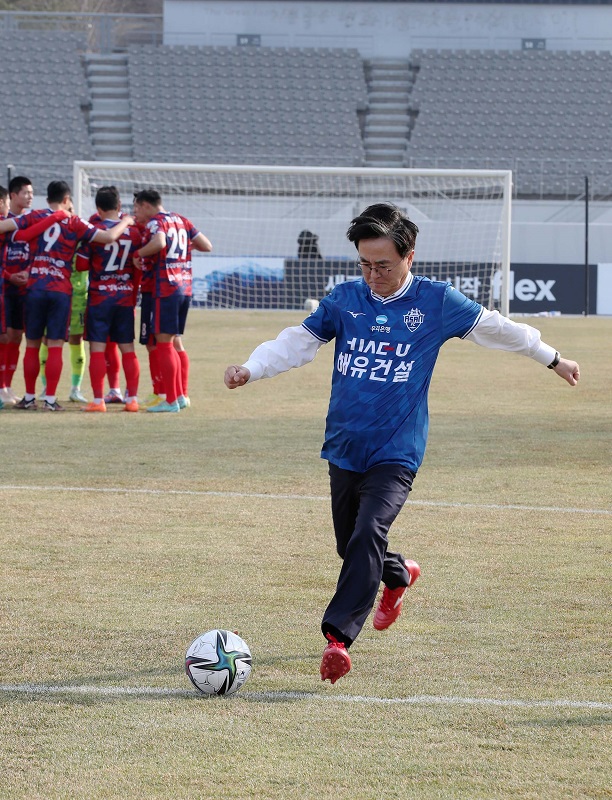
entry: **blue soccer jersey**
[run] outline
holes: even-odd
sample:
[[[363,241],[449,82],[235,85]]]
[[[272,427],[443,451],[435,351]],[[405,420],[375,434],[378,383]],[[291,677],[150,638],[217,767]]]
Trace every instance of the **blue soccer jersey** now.
[[[458,292],[449,284],[414,275],[412,280],[403,290],[388,298],[377,297],[363,280],[341,283],[320,304],[317,310],[304,321],[303,326],[322,343],[335,339],[335,357],[330,401],[322,457],[343,469],[362,472],[382,463],[399,463],[416,472],[424,457],[428,428],[428,409],[427,396],[432,374],[440,348],[448,338],[465,336],[473,329],[483,311],[482,306]]]

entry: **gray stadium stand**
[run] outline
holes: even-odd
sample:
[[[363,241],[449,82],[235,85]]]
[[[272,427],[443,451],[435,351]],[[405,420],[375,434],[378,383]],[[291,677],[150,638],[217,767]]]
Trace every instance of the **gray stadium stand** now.
[[[135,160],[234,163],[358,166],[365,162],[358,115],[367,107],[367,95],[362,62],[358,51],[311,48],[298,49],[251,47],[138,46],[129,49],[129,76]]]
[[[38,164],[44,177],[69,177],[73,159],[92,159],[390,167],[512,168],[517,196],[574,196],[581,193],[585,174],[597,175],[601,193],[612,194],[612,136],[609,123],[612,110],[612,52],[417,50],[402,59],[364,61],[356,49],[312,48],[130,45],[126,54],[88,54],[85,34],[63,31],[0,30],[0,43],[8,54],[1,91],[0,133],[4,162],[36,178]]]
[[[74,158],[93,158],[85,116],[90,101],[80,56],[87,46],[84,34],[60,31],[0,31],[0,47],[5,56],[3,63],[3,79],[0,85],[0,102],[2,109],[0,124],[0,147],[5,163],[14,165],[15,171],[20,172],[20,164],[26,164],[29,176],[36,180],[37,164],[47,180],[54,164],[62,171],[52,177],[71,180],[71,164]]]
[[[514,170],[517,193],[524,196],[544,194],[555,195],[575,194],[581,191],[585,175],[592,171],[591,159],[601,169],[602,162],[610,159],[612,152],[612,132],[610,126],[612,67],[612,54],[607,52],[519,51],[433,51],[413,51],[411,59],[418,72],[409,104],[417,118],[406,150],[405,165],[448,167],[508,167]]]

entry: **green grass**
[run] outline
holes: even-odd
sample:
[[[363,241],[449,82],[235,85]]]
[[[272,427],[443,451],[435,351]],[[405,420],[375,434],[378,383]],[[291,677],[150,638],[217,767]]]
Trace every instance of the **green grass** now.
[[[378,633],[368,624],[352,649],[353,670],[333,687],[319,680],[321,614],[334,589],[339,567],[331,532],[326,465],[319,459],[333,358],[332,347],[322,348],[313,365],[230,393],[221,384],[225,364],[244,360],[258,343],[301,319],[300,314],[192,311],[186,343],[192,360],[191,409],[178,415],[124,414],[118,407],[91,417],[71,408],[64,415],[2,411],[0,574],[0,799],[181,798],[398,798],[610,798],[610,705],[609,660],[612,452],[609,356],[612,319],[538,319],[546,341],[581,363],[582,381],[575,390],[530,360],[453,341],[444,347],[432,385],[430,444],[410,501],[391,530],[392,546],[420,562],[423,576],[408,595],[401,619],[388,632]],[[238,696],[206,700],[195,693],[183,672],[184,650],[196,635],[214,626],[238,630],[251,646],[255,665],[250,680]],[[88,688],[83,692],[8,691],[25,685]],[[168,689],[167,695],[111,693],[113,687]],[[525,701],[525,705],[489,705],[488,701]],[[59,399],[69,393],[66,374]]]

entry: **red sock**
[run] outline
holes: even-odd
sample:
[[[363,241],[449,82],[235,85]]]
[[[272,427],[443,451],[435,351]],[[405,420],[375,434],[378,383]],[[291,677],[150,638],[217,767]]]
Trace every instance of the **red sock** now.
[[[176,366],[176,373],[175,390],[177,397],[183,394],[182,390],[181,369],[181,363],[178,352],[175,347],[174,350],[173,356]]]
[[[55,396],[61,375],[63,363],[63,346],[54,346],[48,348],[48,355],[45,367],[46,387],[46,392],[48,396]]]
[[[178,369],[178,359],[172,342],[158,343],[156,348],[159,366],[166,392],[166,399],[168,403],[174,403],[177,399],[176,388]]]
[[[105,352],[99,351],[90,353],[89,371],[91,387],[94,399],[100,399],[104,397],[104,383],[107,372],[107,360]],[[115,388],[111,384],[111,388]]]
[[[10,342],[7,344],[6,359],[6,369],[5,378],[7,387],[12,385],[13,376],[17,368],[19,358],[20,344],[16,342]]]
[[[138,359],[135,352],[127,352],[122,354],[122,359],[123,369],[126,379],[126,397],[136,397],[138,393],[138,387],[140,375],[140,368]]]
[[[105,373],[108,377],[109,387],[111,389],[116,389],[120,388],[120,369],[121,365],[120,361],[119,350],[117,344],[113,342],[107,342],[104,353],[105,357]],[[100,397],[102,395],[96,395],[96,397]]]
[[[186,397],[188,396],[189,373],[190,361],[186,350],[177,350],[180,364],[180,377],[181,389],[180,394]]]
[[[8,343],[0,343],[0,389],[6,388],[6,369],[7,353]]]
[[[149,350],[149,365],[152,384],[154,393],[158,395],[165,393],[163,382],[163,378],[160,369],[157,348],[152,349],[154,350]]]
[[[24,371],[24,375],[26,394],[35,395],[36,391],[36,383],[40,370],[39,349],[35,347],[26,347],[23,361]]]

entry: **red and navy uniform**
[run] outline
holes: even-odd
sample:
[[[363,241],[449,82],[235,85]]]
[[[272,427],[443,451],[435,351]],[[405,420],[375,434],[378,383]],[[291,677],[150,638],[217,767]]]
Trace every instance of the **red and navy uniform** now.
[[[57,211],[38,219],[32,225],[28,220],[27,224],[21,225],[12,233],[7,233],[0,235],[0,297],[2,307],[0,311],[0,325],[3,326],[0,332],[4,333],[7,327],[21,330],[23,326],[24,312],[22,291],[25,295],[25,288],[15,286],[10,280],[11,275],[28,268],[28,243],[39,236],[53,224],[60,221],[66,217],[66,211]],[[19,217],[9,212],[8,217],[16,221],[23,219],[26,215]],[[27,253],[24,260],[23,252]]]
[[[22,331],[24,324],[24,302],[26,291],[26,286],[17,286],[10,282],[9,277],[18,272],[26,270],[29,266],[30,254],[29,246],[26,242],[18,241],[11,238],[3,249],[2,265],[4,272],[5,284],[4,289],[6,321],[7,327]],[[9,211],[8,218],[19,219],[18,216]]]
[[[168,297],[174,294],[182,294],[190,297],[192,292],[191,259],[191,241],[200,233],[188,219],[172,212],[159,212],[147,223],[147,228],[152,239],[159,231],[165,234],[166,244],[158,253],[151,257],[155,279],[154,292],[156,298]]]
[[[0,334],[5,334],[7,329],[6,316],[5,285],[5,271],[2,264],[0,264]],[[5,235],[0,243],[0,248],[2,252],[1,260],[4,262],[4,254],[5,248],[4,244],[5,240]],[[2,356],[3,362],[6,355],[5,349],[2,352]],[[4,363],[2,363],[1,368],[3,373],[2,377],[4,378]],[[0,219],[5,219],[5,217],[0,217]]]
[[[154,257],[141,258],[141,277],[140,288],[142,293],[147,293],[153,295],[155,286]],[[141,233],[143,247],[151,240],[151,233],[148,226],[138,226]]]
[[[87,242],[94,238],[97,230],[94,226],[77,216],[72,216],[50,226],[30,248],[31,263],[28,290],[35,289],[59,292],[71,295],[72,289],[70,278],[72,270],[72,261],[79,242]],[[14,220],[20,229],[52,213],[50,209],[31,212],[27,217],[19,217]]]
[[[186,319],[192,293],[191,241],[200,233],[189,220],[178,214],[170,212],[159,212],[146,224],[150,239],[160,232],[165,235],[166,244],[158,253],[151,257],[154,277],[153,295],[155,299],[154,318],[153,324],[155,333],[179,335],[184,332]]]
[[[36,340],[46,334],[49,339],[66,339],[68,335],[72,288],[70,279],[74,254],[80,241],[89,242],[96,236],[97,228],[75,215],[52,224],[30,245],[30,270],[25,303],[25,327],[27,339]],[[54,213],[49,209],[33,211],[26,216],[14,218],[19,230],[28,227]]]
[[[141,258],[141,276],[140,283],[141,305],[141,318],[140,335],[139,340],[142,345],[154,344],[153,321],[154,304],[153,299],[155,280],[153,268],[153,263],[151,258]],[[139,228],[141,232],[143,246],[150,241],[151,235],[147,226],[141,225]]]
[[[85,338],[89,341],[102,342],[111,341],[119,343],[129,343],[134,341],[134,319],[135,289],[133,255],[141,245],[141,235],[136,227],[129,227],[118,241],[108,244],[98,244],[92,242],[82,245],[77,253],[77,270],[82,271],[89,270],[89,288],[85,322]],[[98,219],[96,227],[103,229],[111,229],[119,221]]]

